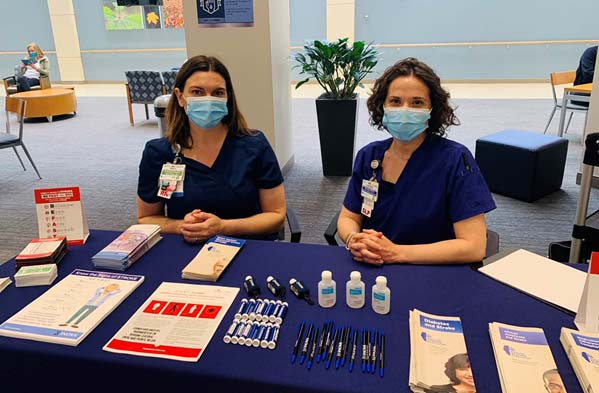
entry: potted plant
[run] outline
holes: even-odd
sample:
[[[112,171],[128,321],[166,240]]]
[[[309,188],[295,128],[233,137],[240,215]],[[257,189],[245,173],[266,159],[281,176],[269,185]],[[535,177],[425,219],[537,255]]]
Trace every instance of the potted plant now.
[[[352,45],[348,44],[348,38],[343,38],[333,42],[325,42],[317,40],[304,45],[304,50],[294,55],[294,60],[298,63],[296,67],[301,68],[300,75],[307,75],[307,78],[297,83],[296,89],[313,78],[322,86],[325,91],[316,101],[317,114],[323,170],[324,176],[351,176],[356,132],[358,98],[355,90],[358,86],[363,87],[361,82],[372,70],[378,62],[378,51],[370,44],[366,44],[362,41],[356,41]]]

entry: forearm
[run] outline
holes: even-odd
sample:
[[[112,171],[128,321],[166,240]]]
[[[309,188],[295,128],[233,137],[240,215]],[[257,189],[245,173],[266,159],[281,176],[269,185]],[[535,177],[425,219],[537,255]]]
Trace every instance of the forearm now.
[[[166,217],[162,215],[152,215],[150,216],[140,217],[139,216],[137,220],[138,224],[151,224],[160,225],[161,229],[161,233],[181,234],[181,226],[183,223],[183,219],[174,219]]]
[[[345,243],[347,243],[348,237],[353,233],[360,233],[360,224],[350,218],[346,217],[340,217],[337,223],[337,233],[340,239]]]
[[[222,219],[223,225],[222,229],[223,235],[236,236],[258,235],[278,232],[277,231],[283,226],[285,218],[285,214],[276,212],[263,212],[250,217],[237,219]]]
[[[453,239],[429,244],[407,245],[395,245],[393,260],[384,262],[391,263],[432,264],[468,263],[481,261],[485,255],[486,241],[482,242],[471,241],[463,239]]]

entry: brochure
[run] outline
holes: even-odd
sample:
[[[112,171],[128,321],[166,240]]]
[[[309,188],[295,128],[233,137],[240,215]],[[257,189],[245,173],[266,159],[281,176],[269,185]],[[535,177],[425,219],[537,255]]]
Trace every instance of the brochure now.
[[[182,278],[209,281],[217,281],[220,276],[246,242],[244,240],[223,236],[215,236],[207,241],[196,256],[182,271]]]
[[[57,266],[54,264],[44,264],[46,265],[29,266],[23,267],[18,270],[14,277],[16,287],[20,287],[44,285],[50,285],[57,277]]]
[[[104,347],[106,351],[140,356],[155,357],[191,362],[197,361],[204,352],[221,321],[238,293],[240,288],[163,282],[127,322]]]
[[[561,330],[560,340],[568,357],[582,388],[585,393],[599,392],[599,334],[594,334],[577,331],[563,327]]]
[[[119,273],[89,271],[77,269],[63,279],[21,310],[0,325],[0,335],[10,337],[21,338],[53,343],[76,346],[108,315],[132,292],[143,282],[144,277]]]
[[[66,237],[62,236],[56,236],[58,237],[46,238],[40,238],[32,239],[28,244],[16,257],[16,270],[18,271],[21,267],[26,266],[50,264],[58,264],[67,252],[67,246]]]
[[[40,189],[34,190],[38,224],[39,237],[44,238],[51,237],[66,236],[68,245],[79,245],[84,244],[89,235],[89,231],[84,210],[79,187],[64,187],[62,188]]]
[[[519,249],[495,260],[479,269],[479,272],[516,289],[573,313],[577,312],[585,283],[586,273],[567,265],[538,255],[523,249]]]
[[[415,309],[410,311],[410,374],[409,383],[411,391],[421,393],[438,393],[458,391],[472,392],[476,391],[465,342],[460,318],[434,315],[425,313]]]
[[[0,277],[0,292],[1,292],[12,283],[11,279],[8,277]]]
[[[514,326],[495,322],[490,322],[489,329],[493,349],[503,393],[546,393],[550,391],[566,392],[542,328]],[[549,390],[552,387],[556,389]]]
[[[163,238],[160,235],[160,225],[155,225],[137,224],[129,227],[126,231],[122,233],[106,247],[92,257],[92,261],[95,267],[122,271],[128,268],[142,256],[159,241]]]

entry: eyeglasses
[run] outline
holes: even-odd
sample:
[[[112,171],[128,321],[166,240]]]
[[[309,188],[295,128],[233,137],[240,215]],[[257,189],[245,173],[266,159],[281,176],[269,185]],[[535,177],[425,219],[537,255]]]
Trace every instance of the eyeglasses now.
[[[550,383],[546,385],[546,389],[547,388],[549,392],[554,393],[560,393],[565,391],[564,387],[562,385],[553,383]]]

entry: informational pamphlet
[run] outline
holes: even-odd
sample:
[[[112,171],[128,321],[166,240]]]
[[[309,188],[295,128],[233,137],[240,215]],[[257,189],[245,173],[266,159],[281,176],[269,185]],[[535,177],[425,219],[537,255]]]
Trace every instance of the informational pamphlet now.
[[[3,336],[76,346],[108,315],[132,292],[143,282],[144,276],[130,275],[118,273],[89,271],[76,269],[27,306],[0,325],[0,335]]]
[[[11,279],[8,277],[0,277],[0,292],[1,292],[12,283]]]
[[[191,362],[197,361],[204,352],[212,337],[238,292],[239,288],[163,282],[127,322],[103,348],[107,351],[142,356],[163,358]]]
[[[409,380],[410,388],[413,392],[424,393],[436,393],[456,391],[475,391],[474,377],[471,370],[460,318],[434,315],[425,313],[415,309],[410,311],[410,375]]]
[[[243,240],[219,235],[208,240],[196,256],[182,271],[182,278],[209,281],[217,281],[221,274],[231,262],[246,242]]]
[[[143,255],[161,239],[160,232],[161,227],[159,225],[137,224],[129,227],[126,231],[122,233],[106,247],[91,258],[95,267],[124,271]]]
[[[44,285],[50,285],[57,277],[57,264],[43,264],[45,265],[25,266],[19,269],[14,276],[16,287],[20,287]]]
[[[84,244],[89,234],[89,232],[81,198],[79,187],[65,187],[61,188],[41,189],[34,190],[35,199],[38,223],[39,237],[42,238],[66,236],[68,245]]]
[[[552,355],[551,350],[547,342],[544,332],[541,328],[514,326],[495,322],[491,322],[488,326],[503,393],[547,393],[547,391],[566,392]],[[548,390],[547,386],[556,388]]]
[[[15,258],[17,272],[21,267],[29,266],[51,264],[58,264],[67,252],[67,242],[65,236],[56,236],[58,237],[32,239],[29,243]]]
[[[497,259],[479,269],[483,274],[532,296],[574,313],[578,311],[579,305],[585,282],[586,276],[584,272],[567,265],[538,255],[523,249],[519,249],[504,256],[498,255]]]
[[[582,388],[585,393],[599,392],[599,334],[586,333],[577,331],[563,327],[561,330],[560,340],[568,357]]]

